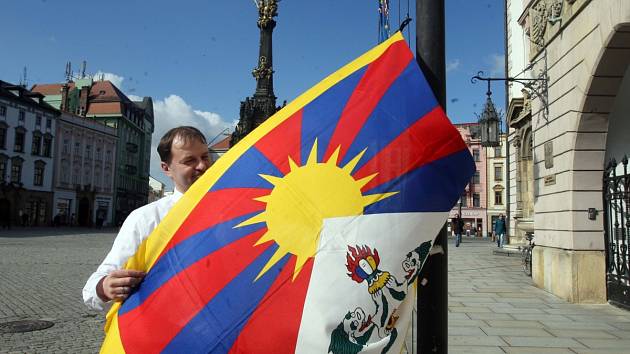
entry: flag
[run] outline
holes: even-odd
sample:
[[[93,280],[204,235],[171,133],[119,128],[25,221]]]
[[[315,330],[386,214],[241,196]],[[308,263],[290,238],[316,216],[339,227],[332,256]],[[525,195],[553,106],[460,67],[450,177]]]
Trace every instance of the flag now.
[[[190,188],[128,262],[126,268],[148,271],[146,278],[124,304],[116,303],[108,313],[103,353],[289,353],[293,352],[318,353],[399,352],[410,321],[416,278],[437,234],[474,171],[474,164],[466,145],[437,102],[401,34],[396,34],[311,88],[273,116],[226,153]]]

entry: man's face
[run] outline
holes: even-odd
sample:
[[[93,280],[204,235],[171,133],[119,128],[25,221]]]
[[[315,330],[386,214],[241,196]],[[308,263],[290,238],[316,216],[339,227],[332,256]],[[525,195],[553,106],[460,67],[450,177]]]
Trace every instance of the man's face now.
[[[173,141],[171,148],[171,157],[169,163],[161,162],[161,167],[165,174],[172,179],[177,189],[182,193],[186,192],[189,188],[211,165],[207,146],[203,142],[196,140],[191,140],[184,143],[180,137],[176,137]]]

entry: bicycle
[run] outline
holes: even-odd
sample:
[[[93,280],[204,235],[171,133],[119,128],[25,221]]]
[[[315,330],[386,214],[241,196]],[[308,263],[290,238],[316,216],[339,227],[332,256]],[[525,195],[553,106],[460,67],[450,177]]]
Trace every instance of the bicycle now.
[[[525,274],[531,277],[532,275],[532,252],[535,245],[533,241],[534,236],[533,233],[526,233],[526,238],[529,243],[521,248],[521,256],[522,266]]]

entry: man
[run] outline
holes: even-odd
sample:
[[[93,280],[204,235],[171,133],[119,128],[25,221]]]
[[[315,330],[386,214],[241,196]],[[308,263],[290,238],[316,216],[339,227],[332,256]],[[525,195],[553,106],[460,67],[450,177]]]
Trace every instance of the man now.
[[[451,227],[455,236],[455,242],[457,248],[460,244],[462,239],[462,235],[464,224],[464,223],[459,214],[456,214],[454,218],[452,219],[452,223]]]
[[[159,200],[139,208],[130,213],[124,222],[117,236],[109,253],[101,264],[88,280],[83,290],[83,298],[86,305],[92,309],[102,310],[105,303],[114,300],[123,301],[128,297],[133,288],[141,282],[146,274],[140,271],[122,269],[129,258],[134,255],[137,249],[164,217],[173,206],[189,188],[210,166],[209,154],[205,137],[197,128],[187,126],[170,129],[162,138],[157,148],[161,161],[161,169],[174,183],[175,188],[173,195],[165,197]]]
[[[497,247],[502,248],[504,244],[504,237],[506,229],[505,218],[504,214],[500,214],[499,218],[496,220],[495,225],[495,233],[497,237]]]

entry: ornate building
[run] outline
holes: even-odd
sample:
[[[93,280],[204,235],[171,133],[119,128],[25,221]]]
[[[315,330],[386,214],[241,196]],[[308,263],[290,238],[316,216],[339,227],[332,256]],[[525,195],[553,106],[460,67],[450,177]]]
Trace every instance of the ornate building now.
[[[466,187],[463,194],[460,199],[459,203],[450,211],[449,218],[453,218],[457,213],[461,216],[464,222],[465,236],[478,237],[487,237],[490,229],[487,222],[487,196],[486,192],[487,184],[487,169],[486,148],[481,146],[481,142],[479,128],[479,123],[464,123],[455,125],[466,143],[474,159],[476,170],[471,181]]]
[[[114,194],[114,224],[121,224],[131,211],[147,203],[149,188],[149,173],[151,138],[154,127],[153,105],[151,97],[144,97],[143,101],[133,102],[112,83],[106,80],[95,81],[90,78],[83,78],[60,84],[35,85],[32,90],[45,94],[47,102],[63,111],[94,119],[116,130],[117,139],[114,180],[115,189]]]
[[[508,89],[508,115],[510,152],[510,229],[513,241],[518,241],[527,232],[534,232],[536,246],[533,253],[533,279],[536,285],[568,301],[583,303],[598,303],[609,301],[630,307],[629,235],[630,223],[626,222],[629,178],[625,164],[608,164],[613,159],[618,163],[630,152],[630,118],[630,0],[506,0],[506,25],[508,32],[506,36],[508,75],[544,79],[526,87],[515,84]]]
[[[33,226],[50,225],[52,217],[53,194],[52,190],[54,135],[59,111],[45,102],[43,95],[30,91],[21,86],[0,81],[0,226],[8,224],[15,225]]]
[[[234,146],[239,141],[277,111],[280,107],[276,107],[276,97],[273,90],[273,74],[272,33],[276,23],[273,18],[277,15],[277,0],[260,0],[256,2],[259,14],[257,25],[260,30],[260,40],[258,64],[256,68],[253,69],[252,74],[257,82],[255,94],[241,102],[239,121],[231,137],[230,146]]]
[[[501,143],[498,147],[485,147],[486,165],[487,170],[486,177],[487,209],[487,228],[488,232],[494,231],[494,224],[501,214],[506,216],[506,179],[507,175],[506,166],[506,153],[505,134],[499,134]]]
[[[54,209],[53,214],[56,219],[56,224],[67,225],[71,224],[83,226],[100,226],[113,224],[113,204],[115,167],[114,158],[116,154],[117,141],[116,130],[95,120],[66,112],[62,112],[56,130],[54,188]]]

